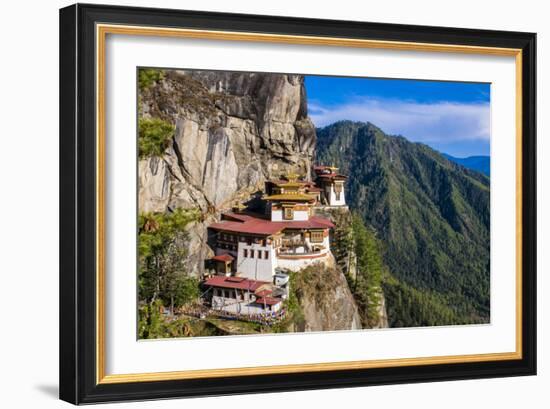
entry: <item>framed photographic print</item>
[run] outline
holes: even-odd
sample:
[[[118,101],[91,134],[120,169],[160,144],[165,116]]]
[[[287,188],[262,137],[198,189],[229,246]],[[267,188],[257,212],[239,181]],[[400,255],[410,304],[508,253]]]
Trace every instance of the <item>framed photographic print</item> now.
[[[61,190],[60,311],[60,398],[76,404],[98,402],[373,385],[536,374],[535,34],[525,33],[91,5],[74,5],[60,10],[60,182]]]

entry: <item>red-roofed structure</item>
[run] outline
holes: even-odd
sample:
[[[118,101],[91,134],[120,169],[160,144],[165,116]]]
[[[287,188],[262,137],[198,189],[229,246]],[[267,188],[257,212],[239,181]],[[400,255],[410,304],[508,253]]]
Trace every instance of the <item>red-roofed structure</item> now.
[[[262,297],[256,299],[255,303],[259,304],[273,306],[271,305],[276,305],[282,302],[283,301],[279,298],[267,297]]]
[[[210,305],[214,309],[237,314],[275,313],[282,308],[282,302],[288,295],[289,280],[283,277],[290,271],[297,271],[315,263],[327,263],[331,261],[330,240],[330,230],[334,225],[330,219],[314,215],[323,195],[329,194],[325,189],[330,183],[338,202],[339,193],[343,193],[340,177],[336,172],[337,168],[325,167],[316,167],[317,180],[320,184],[298,179],[298,175],[289,174],[285,180],[275,180],[266,182],[265,213],[261,214],[249,211],[243,206],[235,206],[235,211],[222,214],[221,220],[209,226],[209,242],[217,255],[211,258],[216,264],[216,275],[203,281],[204,286],[209,287]]]
[[[298,271],[315,263],[329,263],[333,260],[330,248],[330,229],[335,227],[329,218],[316,216],[320,206],[345,206],[343,189],[346,176],[339,174],[337,168],[329,166],[314,166],[315,181],[305,180],[298,175],[290,173],[284,179],[266,181],[264,200],[264,213],[255,213],[239,202],[233,206],[233,212],[223,213],[219,222],[209,225],[208,243],[216,253],[205,265],[207,278],[203,281],[205,303],[213,310],[238,316],[245,314],[250,316],[273,317],[284,313],[283,302],[289,295],[289,271]]]
[[[232,256],[228,254],[223,254],[219,255],[212,257],[212,260],[216,261],[227,262],[232,262],[235,258]]]
[[[203,284],[206,286],[233,289],[247,290],[248,291],[254,292],[258,289],[263,286],[269,285],[271,283],[262,281],[252,280],[242,277],[233,277],[215,276],[207,279]]]
[[[322,202],[327,205],[332,206],[345,206],[344,184],[347,178],[347,176],[338,173],[338,167],[320,165],[318,166],[314,166],[314,171],[316,175],[316,185],[322,189]]]
[[[276,234],[288,229],[306,229],[324,229],[333,228],[334,224],[328,219],[316,216],[311,216],[309,220],[299,221],[290,221],[274,222],[266,219],[260,216],[254,217],[249,214],[244,215],[229,213],[223,217],[228,219],[221,222],[212,224],[208,227],[215,230],[239,233],[264,236],[268,236]]]
[[[273,291],[269,289],[261,289],[263,290],[256,291],[255,294],[258,297],[265,297],[271,295]]]

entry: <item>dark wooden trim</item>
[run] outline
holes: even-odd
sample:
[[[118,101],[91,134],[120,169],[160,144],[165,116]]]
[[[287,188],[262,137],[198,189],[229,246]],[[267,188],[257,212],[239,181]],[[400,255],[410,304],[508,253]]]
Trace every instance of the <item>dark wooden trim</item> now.
[[[59,256],[60,262],[60,310],[59,314],[60,328],[60,362],[59,395],[61,399],[71,402],[76,402],[77,398],[76,332],[77,320],[76,298],[75,294],[77,285],[75,264],[76,260],[75,219],[76,213],[75,198],[75,167],[76,157],[75,153],[76,97],[77,92],[76,83],[76,31],[76,6],[70,6],[60,11],[60,134],[60,252]]]

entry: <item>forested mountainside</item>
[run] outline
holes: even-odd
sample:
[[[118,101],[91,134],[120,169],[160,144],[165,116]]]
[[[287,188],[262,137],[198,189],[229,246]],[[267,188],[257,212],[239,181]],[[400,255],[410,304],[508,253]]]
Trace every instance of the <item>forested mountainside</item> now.
[[[426,145],[411,142],[402,137],[390,136],[371,123],[342,121],[317,130],[316,162],[338,166],[342,173],[349,175],[347,183],[347,202],[377,234],[384,246],[384,260],[390,270],[382,281],[390,326],[409,326],[489,322],[490,259],[489,254],[490,226],[489,205],[490,197],[488,177],[452,162]]]
[[[463,158],[459,158],[443,153],[442,155],[446,158],[453,162],[457,163],[465,167],[482,173],[490,177],[490,157],[482,155],[476,156],[471,156]]]

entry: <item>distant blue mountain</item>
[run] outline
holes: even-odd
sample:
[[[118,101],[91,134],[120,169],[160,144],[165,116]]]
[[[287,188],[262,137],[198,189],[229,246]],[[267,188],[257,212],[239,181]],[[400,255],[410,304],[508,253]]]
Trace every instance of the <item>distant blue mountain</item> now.
[[[442,155],[449,160],[465,167],[482,173],[490,177],[490,156],[472,156],[464,158],[457,158],[447,154],[443,153]]]

